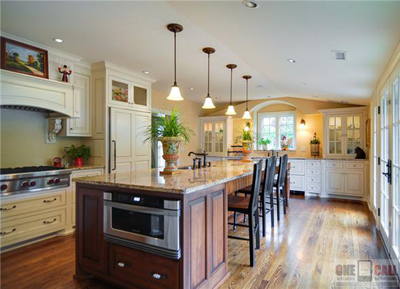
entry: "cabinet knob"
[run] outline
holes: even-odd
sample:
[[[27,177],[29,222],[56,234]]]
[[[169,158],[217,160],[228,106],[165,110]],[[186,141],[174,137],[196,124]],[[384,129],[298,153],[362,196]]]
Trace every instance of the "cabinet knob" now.
[[[125,263],[121,262],[119,262],[116,264],[120,267],[125,267]]]
[[[154,278],[158,280],[161,279],[167,279],[167,276],[162,275],[158,273],[154,273],[152,274],[153,278]]]

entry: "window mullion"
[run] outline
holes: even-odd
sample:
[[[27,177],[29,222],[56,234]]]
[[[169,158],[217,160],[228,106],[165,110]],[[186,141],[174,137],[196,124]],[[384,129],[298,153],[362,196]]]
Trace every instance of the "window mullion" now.
[[[280,134],[280,117],[278,116],[276,116],[276,139],[277,145],[276,149],[278,150],[281,149],[280,146],[280,136],[279,138]]]

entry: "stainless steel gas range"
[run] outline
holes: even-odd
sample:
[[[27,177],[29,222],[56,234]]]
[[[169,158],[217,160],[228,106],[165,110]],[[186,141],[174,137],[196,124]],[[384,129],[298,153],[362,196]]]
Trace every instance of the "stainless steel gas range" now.
[[[72,170],[68,169],[50,166],[33,166],[29,167],[7,168],[0,169],[0,181],[1,197],[24,193],[45,191],[57,188],[68,187],[70,184],[70,178]]]

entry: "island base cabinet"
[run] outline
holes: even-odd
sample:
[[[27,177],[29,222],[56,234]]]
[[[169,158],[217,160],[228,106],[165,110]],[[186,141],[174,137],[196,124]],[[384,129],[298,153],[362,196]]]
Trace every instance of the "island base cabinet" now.
[[[109,257],[108,266],[109,277],[127,285],[133,288],[179,288],[179,261],[172,260],[148,253],[109,243],[108,245],[109,249],[108,254]]]

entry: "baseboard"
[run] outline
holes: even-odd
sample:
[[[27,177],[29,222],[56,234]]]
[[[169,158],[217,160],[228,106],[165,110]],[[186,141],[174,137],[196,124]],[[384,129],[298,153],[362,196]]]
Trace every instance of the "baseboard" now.
[[[385,243],[383,238],[381,234],[381,231],[377,231],[379,232],[379,236],[381,239],[381,241],[383,245],[385,251],[388,257],[388,259],[390,263],[391,266],[395,266],[395,265],[392,260],[390,252],[386,245],[386,243]],[[397,280],[400,285],[400,270],[396,270]]]

